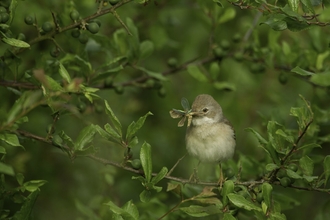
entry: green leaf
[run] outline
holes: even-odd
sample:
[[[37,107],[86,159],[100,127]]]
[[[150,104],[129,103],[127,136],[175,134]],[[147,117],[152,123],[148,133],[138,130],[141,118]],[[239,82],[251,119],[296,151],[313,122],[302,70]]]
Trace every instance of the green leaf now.
[[[2,162],[0,162],[0,173],[6,174],[7,175],[14,176],[15,174],[13,167],[6,164]]]
[[[300,150],[307,150],[312,149],[318,147],[316,148],[321,148],[321,145],[314,143],[309,143],[311,144],[307,144],[302,146],[297,149]]]
[[[293,171],[289,169],[286,169],[286,174],[287,172],[288,177],[295,179],[302,179],[302,177],[300,175]]]
[[[287,146],[284,141],[284,138],[283,138],[276,133],[281,129],[277,129],[280,128],[278,127],[283,128],[283,126],[275,121],[269,121],[267,125],[267,127],[268,137],[269,141],[275,150],[280,153],[286,153],[287,147]],[[284,134],[282,135],[287,136],[284,132],[283,132]],[[280,132],[279,132],[280,134],[282,133]]]
[[[126,24],[129,30],[132,35],[132,36],[127,37],[127,39],[129,43],[129,55],[128,57],[131,62],[133,58],[138,58],[139,54],[139,49],[140,43],[138,30],[131,18],[127,17],[126,20]]]
[[[151,146],[146,142],[144,142],[141,148],[140,154],[140,158],[142,166],[147,183],[149,183],[151,179],[152,173],[152,167],[151,150]]]
[[[310,176],[313,174],[314,167],[314,163],[313,160],[306,155],[304,156],[303,157],[299,159],[299,164],[302,169],[302,171],[305,175]]]
[[[93,141],[94,137],[97,132],[97,131],[96,127],[92,124],[90,125],[89,125],[80,131],[80,132],[76,140],[74,147],[75,150],[79,150],[80,151],[85,150],[90,146],[86,146],[88,145]]]
[[[23,185],[24,189],[30,192],[33,192],[38,190],[39,192],[39,188],[45,184],[46,183],[48,182],[45,180],[30,180],[32,181],[25,182]]]
[[[149,76],[160,81],[167,81],[168,79],[159,72],[155,72],[148,70],[143,67],[135,66],[136,69],[140,70],[145,73]]]
[[[210,65],[209,70],[210,71],[208,71],[212,79],[213,80],[217,80],[218,77],[220,73],[220,67],[218,62],[212,62]]]
[[[132,179],[137,180],[139,180],[144,186],[146,182],[146,179],[142,176],[132,176]]]
[[[267,219],[272,220],[287,220],[286,216],[283,214],[279,212],[274,212],[276,213],[270,213],[270,217]]]
[[[139,198],[140,196],[140,201],[145,203],[149,202],[151,198],[151,194],[152,194],[150,190],[144,190],[140,193]]]
[[[162,187],[157,186],[153,185],[152,185],[151,184],[150,189],[152,189],[159,193],[160,191],[161,193]]]
[[[305,71],[307,70],[302,69],[298,66],[297,66],[290,71],[293,72],[302,76],[310,76],[314,75],[314,73],[309,71]]]
[[[110,210],[114,213],[119,215],[120,216],[125,220],[138,220],[139,218],[139,213],[136,207],[133,203],[132,200],[130,200],[121,208],[115,204],[111,201],[107,202],[105,205],[109,206]]]
[[[275,169],[279,168],[279,166],[273,163],[268,164],[266,166],[266,170],[270,172],[271,171],[275,170]]]
[[[293,144],[294,140],[293,136],[287,134],[281,129],[279,129],[274,133],[277,134],[285,138],[285,140],[292,144]]]
[[[0,134],[0,140],[1,140],[10,145],[16,147],[22,147],[22,146],[19,142],[17,135],[13,134],[8,134],[9,133],[5,134]]]
[[[127,57],[125,56],[119,56],[117,57],[116,57],[110,60],[99,67],[100,68],[112,66],[119,66],[117,65],[123,66],[121,65],[127,62]],[[114,64],[116,65],[113,65]]]
[[[162,168],[158,174],[154,177],[152,178],[151,183],[156,184],[165,177],[168,171],[167,167],[162,167]]]
[[[4,147],[0,146],[0,154],[6,154],[6,149]]]
[[[222,210],[218,209],[220,208],[214,205],[208,206],[206,206],[191,205],[188,207],[181,207],[180,210],[191,216],[196,217],[203,217],[212,215],[222,213]]]
[[[304,102],[304,106],[302,107],[292,107],[290,110],[290,115],[297,117],[297,121],[299,128],[300,132],[301,131],[307,126],[307,124],[313,121],[314,114],[311,109],[311,107],[309,103],[304,97],[300,95],[300,97],[303,101]]]
[[[2,39],[3,42],[11,46],[17,47],[20,48],[29,48],[30,46],[29,44],[23,41],[13,38],[8,38],[4,36]]]
[[[325,184],[323,185],[326,185],[329,179],[330,175],[330,155],[328,155],[324,158],[323,165],[325,177]]]
[[[24,181],[24,177],[22,173],[17,173],[16,175],[16,179],[20,186],[23,185]]]
[[[154,45],[152,41],[146,40],[147,41],[143,41],[140,45],[140,49],[139,47],[140,53],[140,59],[144,59],[148,57],[153,53],[154,49]]]
[[[281,11],[285,13],[285,15],[288,15],[283,18],[288,19],[292,19],[296,21],[298,22],[296,23],[302,22],[300,21],[305,21],[305,20],[301,15],[296,12],[292,11],[290,7],[287,5],[283,6],[285,7],[280,8]]]
[[[284,21],[283,20],[285,17],[285,15],[279,14],[273,14],[269,16],[266,21],[261,23],[261,24],[265,24],[271,27],[273,30],[278,31],[282,31],[286,29],[287,29],[287,23]]]
[[[236,206],[243,209],[248,210],[253,210],[257,211],[262,212],[262,209],[258,206],[257,206],[250,201],[246,199],[241,195],[233,194],[235,193],[231,193],[227,195],[230,201]]]
[[[67,64],[68,68],[77,68],[74,70],[90,73],[92,72],[92,68],[91,63],[87,61],[79,56],[75,54],[66,53],[64,57],[60,59],[60,63],[63,64]]]
[[[264,215],[265,213],[266,215],[268,208],[268,207],[264,201],[261,202],[261,207]]]
[[[299,5],[300,1],[301,0],[288,0],[288,3],[292,11],[297,12],[298,10]]]
[[[282,41],[282,48],[283,54],[284,56],[288,56],[292,53],[291,50],[289,43],[285,42],[287,41]]]
[[[216,205],[219,209],[223,208],[223,206],[221,202],[216,195],[215,196],[205,197],[196,197],[194,200],[200,204],[206,204],[210,205],[208,204]]]
[[[285,138],[285,140],[292,144],[294,143],[294,137],[285,133],[282,129],[277,129],[279,130],[276,130],[275,134],[279,135]]]
[[[226,8],[223,14],[220,16],[218,20],[218,24],[221,24],[231,20],[235,18],[236,14],[236,10],[234,8],[228,7],[230,8]]]
[[[71,82],[71,78],[68,72],[65,67],[64,67],[62,63],[60,63],[59,66],[59,72],[62,78],[64,79],[69,83]]]
[[[223,186],[221,193],[222,197],[222,202],[225,207],[228,203],[228,199],[227,195],[230,193],[234,192],[234,182],[231,180],[227,180],[223,185]]]
[[[256,131],[252,128],[246,128],[245,130],[253,133],[261,145],[267,145],[268,143],[268,141],[267,141]]]
[[[116,66],[112,68],[108,69],[103,72],[99,73],[99,74],[91,79],[91,82],[97,82],[104,79],[108,78],[110,76],[114,76],[113,74],[118,72],[124,69],[123,65],[118,65],[120,66]]]
[[[258,132],[251,128],[247,128],[246,131],[249,131],[253,133],[258,140],[260,144],[260,145],[269,155],[275,164],[279,165],[280,164],[280,160],[279,159],[276,151],[275,150],[268,141],[265,140]]]
[[[52,78],[50,76],[46,75],[45,74],[45,79],[47,79],[43,82],[42,83],[45,88],[52,91],[62,91],[64,90],[61,85]]]
[[[300,131],[301,130],[304,129],[305,125],[306,125],[305,120],[306,116],[305,115],[304,108],[302,107],[292,107],[290,110],[290,115],[293,116],[297,117],[297,122],[299,126]]]
[[[122,208],[133,217],[134,220],[139,220],[139,214],[138,210],[136,206],[132,201],[131,199],[130,201],[129,201],[126,203],[125,204]],[[123,215],[124,219],[128,219],[124,216]]]
[[[120,136],[122,136],[122,129],[121,131],[122,126],[120,122],[110,107],[107,101],[105,101],[106,111],[106,112],[110,119],[114,127]]]
[[[308,183],[309,181],[309,183],[314,181],[318,179],[320,177],[316,176],[311,176],[303,175],[303,179],[305,179]]]
[[[301,31],[311,28],[311,24],[310,26],[309,23],[305,20],[301,21],[297,21],[300,19],[297,20],[297,17],[294,18],[286,17],[284,20],[286,23],[289,30],[294,32],[299,31]]]
[[[208,79],[207,78],[202,72],[197,65],[191,64],[187,66],[187,70],[190,75],[197,80],[201,82],[208,82]]]
[[[135,0],[135,2],[137,2],[139,4],[146,4],[150,1],[148,0]]]
[[[322,72],[324,73],[320,73],[312,75],[310,79],[311,82],[317,85],[326,87],[329,86],[330,86],[330,72]]]
[[[22,94],[19,99],[16,100],[15,103],[9,111],[7,115],[7,123],[11,124],[12,123],[17,121],[21,118],[23,114],[21,114],[22,112],[31,110],[32,109],[35,107],[37,107],[38,103],[42,97],[42,93],[39,89],[39,91],[27,91]]]
[[[330,54],[330,52],[328,51],[323,52],[325,53],[318,54],[316,62],[316,66],[317,70],[322,70],[323,68],[324,59],[325,61],[326,59]]]
[[[182,184],[175,182],[168,182],[167,184],[167,188],[166,190],[167,192],[172,191],[177,194],[180,195],[182,191]]]
[[[273,190],[272,186],[268,183],[263,183],[262,186],[262,193],[264,201],[267,206],[267,207],[271,207],[272,205],[272,190]]]
[[[107,123],[104,127],[105,129],[111,137],[112,139],[117,140],[120,142],[121,138],[120,134],[118,134],[118,133],[111,125]]]
[[[223,6],[220,0],[213,0],[213,2],[215,2],[219,7],[223,8]]]
[[[236,91],[236,87],[235,84],[228,82],[223,81],[221,82],[214,82],[213,84],[214,88],[221,90],[232,91]]]
[[[11,219],[16,220],[27,220],[31,219],[30,217],[35,203],[38,196],[40,192],[40,190],[35,190],[28,196],[24,202],[24,203],[21,207],[21,209],[17,212],[15,214]]]
[[[5,30],[9,29],[10,26],[6,24],[2,24],[1,22],[0,27]]]
[[[139,118],[137,122],[134,122],[134,121],[128,126],[126,135],[126,139],[129,140],[133,137],[138,130],[142,127],[146,119],[149,115],[154,115],[150,112],[147,113],[147,114]]]
[[[236,220],[236,219],[232,214],[226,213],[225,213],[222,220]]]
[[[300,1],[303,5],[304,6],[308,9],[308,11],[312,13],[312,14],[316,14],[315,13],[313,6],[311,2],[311,0],[300,0]]]
[[[139,137],[135,136],[132,138],[131,139],[128,143],[128,146],[132,148],[133,147],[137,145],[139,143],[138,138]]]
[[[70,148],[73,148],[74,144],[71,138],[71,137],[68,136],[64,131],[60,131],[59,136],[60,134],[60,136],[64,141]]]

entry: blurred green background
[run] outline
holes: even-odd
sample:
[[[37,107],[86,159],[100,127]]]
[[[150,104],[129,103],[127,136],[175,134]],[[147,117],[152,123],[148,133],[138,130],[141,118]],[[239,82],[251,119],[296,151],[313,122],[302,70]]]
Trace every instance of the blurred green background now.
[[[217,7],[212,1],[169,0],[150,1],[147,5],[132,2],[118,8],[117,12],[123,21],[128,17],[132,19],[139,32],[140,41],[149,40],[154,43],[154,50],[151,56],[139,61],[138,64],[155,72],[165,72],[173,68],[168,65],[168,59],[176,59],[179,65],[192,60],[202,60],[213,55],[212,48],[226,43],[230,44],[229,53],[219,62],[207,63],[200,68],[210,80],[206,81],[196,79],[186,70],[172,72],[162,84],[161,89],[145,89],[138,86],[125,86],[122,95],[112,89],[101,89],[97,94],[108,102],[125,129],[130,123],[150,111],[155,115],[148,117],[143,127],[137,134],[140,144],[133,149],[133,158],[138,158],[140,145],[146,140],[152,147],[153,169],[155,173],[164,166],[171,168],[179,158],[186,153],[184,140],[185,128],[177,127],[178,120],[170,119],[169,112],[172,108],[181,109],[180,99],[185,96],[191,104],[196,96],[203,93],[212,95],[221,105],[226,116],[235,128],[237,140],[237,149],[233,160],[237,162],[241,155],[245,155],[257,161],[264,161],[267,155],[258,145],[257,140],[244,129],[251,127],[266,136],[266,121],[273,119],[290,128],[296,128],[295,118],[289,115],[290,108],[299,104],[299,93],[313,104],[325,110],[329,108],[329,89],[313,87],[309,82],[292,73],[284,70],[299,65],[310,68],[315,65],[317,55],[327,52],[329,41],[329,28],[316,27],[300,32],[292,32],[288,30],[277,32],[264,25],[258,25],[266,19],[256,10],[242,10],[223,1],[224,8]],[[72,161],[62,152],[49,145],[27,139],[20,139],[25,150],[17,148],[8,151],[9,162],[17,172],[23,173],[26,180],[39,179],[47,180],[47,184],[41,187],[41,192],[35,204],[33,215],[35,219],[88,219],[88,209],[101,213],[109,212],[102,204],[110,200],[120,206],[131,199],[143,208],[149,204],[139,204],[139,194],[143,189],[139,181],[131,179],[132,173],[110,166],[106,166],[87,158],[79,157]],[[96,1],[63,1],[50,0],[46,1],[19,1],[11,29],[14,35],[25,33],[28,42],[37,36],[34,27],[24,24],[24,16],[31,14],[36,16],[38,24],[52,20],[51,12],[57,13],[63,26],[70,24],[69,12],[73,9],[79,11],[81,17],[86,17],[97,11]],[[89,60],[95,70],[110,57],[116,57],[111,49],[116,47],[113,37],[115,32],[122,27],[112,14],[107,14],[98,18],[101,22],[100,32],[96,35],[90,35],[90,41],[85,45],[70,36],[70,30],[54,37],[66,53],[81,54]],[[328,195],[322,193],[299,191],[274,185],[275,193],[290,195],[299,201],[300,205],[284,211],[288,219],[317,219],[319,211],[324,208]],[[93,106],[78,96],[74,101],[77,105],[82,101],[88,104],[86,110],[79,115],[62,115],[56,125],[56,132],[63,131],[75,140],[81,128],[92,123],[102,126],[109,120],[105,113],[96,113]],[[54,45],[51,41],[43,41],[20,54],[21,60],[17,75],[5,77],[14,80],[30,69],[45,68],[47,61],[53,59],[48,53]],[[20,128],[45,138],[47,126],[52,123],[52,110],[41,106],[28,113],[29,121]],[[124,149],[99,137],[94,144],[102,157],[121,163],[123,159]],[[162,203],[149,203],[154,215],[150,219],[159,217],[176,204],[178,198],[168,193],[161,193],[157,197]],[[192,172],[197,160],[187,156],[174,171],[173,176],[188,178]],[[5,87],[0,87],[1,100],[1,110],[6,113],[18,97]],[[114,84],[119,85],[140,75],[133,69],[126,68],[114,77]],[[199,172],[204,180],[216,180],[214,165],[200,164]],[[242,61],[235,58],[235,53],[243,50],[248,47],[257,48],[257,58],[250,54],[245,55]],[[261,58],[265,59],[265,70],[255,73],[251,67],[254,63],[258,63]],[[320,136],[328,135],[329,131],[329,119],[320,124]],[[214,81],[230,83],[232,89],[217,89],[214,85]],[[321,149],[316,150],[316,154],[325,155],[330,153],[329,144],[323,144]],[[322,69],[329,69],[329,58],[325,58]],[[10,47],[1,43],[0,54]],[[8,177],[7,181],[15,186],[15,179]],[[235,42],[234,35],[241,36],[241,41]],[[160,185],[166,187],[167,181],[163,180]],[[320,175],[321,170],[315,170],[316,175]],[[242,40],[252,30],[248,38]],[[326,8],[324,14],[330,13]],[[101,99],[98,104],[103,105]]]

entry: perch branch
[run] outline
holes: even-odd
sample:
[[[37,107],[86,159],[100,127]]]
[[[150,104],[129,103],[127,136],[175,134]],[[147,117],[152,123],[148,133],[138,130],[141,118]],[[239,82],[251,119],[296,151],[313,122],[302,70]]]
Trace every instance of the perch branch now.
[[[119,163],[102,158],[95,155],[88,155],[84,157],[86,157],[101,163],[105,165],[110,165],[130,172],[136,174],[140,175],[144,175],[143,170],[137,170]],[[67,145],[62,146],[58,146],[53,144],[51,140],[31,133],[23,130],[16,130],[16,134],[29,138],[51,145],[59,149],[64,150],[68,152],[73,152]],[[188,179],[172,176],[168,175],[163,178],[170,180],[182,183],[183,184],[187,184],[205,186],[210,186],[219,187],[219,182],[206,182],[204,181],[192,182]],[[237,181],[234,183],[237,185],[243,185],[248,187],[250,186],[259,185],[265,182],[268,182],[275,185],[280,185],[279,181],[273,182],[269,180],[259,180],[257,181],[247,181],[243,182]],[[330,189],[317,188],[303,187],[291,185],[287,188],[292,188],[300,190],[310,191],[323,192],[330,194]],[[152,173],[152,176],[156,176],[158,173]]]

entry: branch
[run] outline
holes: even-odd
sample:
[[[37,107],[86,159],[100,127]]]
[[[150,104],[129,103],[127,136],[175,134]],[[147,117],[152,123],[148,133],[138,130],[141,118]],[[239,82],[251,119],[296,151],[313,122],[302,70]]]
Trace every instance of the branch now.
[[[174,68],[161,72],[162,77],[163,76],[166,76],[171,75],[176,73],[187,69],[188,65],[194,63],[197,65],[202,65],[211,62],[215,61],[217,59],[214,57],[207,57],[203,59],[196,62],[197,58],[195,58],[184,63],[178,67]],[[148,80],[148,79],[152,79],[153,77],[146,75],[147,76],[142,76],[135,79],[118,84],[120,86],[128,86],[135,85],[138,83],[142,83]],[[113,87],[115,87],[114,85]]]
[[[300,141],[307,131],[307,130],[312,123],[314,121],[312,120],[310,121],[309,121],[302,132],[298,137],[296,141],[293,145],[292,148],[289,153],[285,156],[281,162],[282,166],[286,161],[293,153],[297,148],[298,145]]]
[[[53,13],[52,14],[56,28],[51,32],[47,34],[42,36],[38,36],[38,37],[28,42],[31,46],[42,41],[54,38],[54,36],[58,34],[74,28],[80,27],[82,25],[81,24],[106,14],[111,13],[115,16],[115,17],[126,30],[128,30],[125,24],[121,21],[120,17],[116,14],[115,10],[120,7],[130,2],[135,1],[133,0],[123,0],[118,3],[112,7],[108,8],[98,11],[92,15],[91,15],[71,24],[61,28],[58,23],[57,23]],[[18,50],[14,51],[15,56],[16,55],[30,48],[21,48]]]
[[[166,76],[174,74],[187,69],[188,65],[194,63],[197,65],[203,65],[214,61],[218,59],[214,57],[207,57],[197,61],[196,62],[197,58],[195,58],[184,63],[178,67],[170,69],[167,70],[160,73],[162,76]],[[153,77],[152,76],[144,75],[146,76],[141,76],[134,79],[123,82],[116,85],[106,86],[105,85],[99,86],[94,86],[94,88],[103,89],[107,88],[108,89],[114,88],[117,86],[124,86],[122,87],[129,86],[133,86],[139,83],[143,83],[149,79],[153,79]],[[34,90],[40,89],[40,86],[35,85],[31,83],[21,82],[7,81],[4,80],[0,81],[0,86],[11,87],[22,88]],[[49,39],[52,40],[54,39]]]
[[[288,158],[296,151],[297,147],[299,144],[302,138],[306,133],[310,125],[312,124],[313,120],[314,119],[311,119],[304,128],[300,135],[299,135],[297,139],[293,145],[289,153],[285,155],[285,156],[281,161],[281,165],[284,165]],[[278,169],[273,170],[270,174],[268,178],[269,178],[271,184],[272,183],[275,181],[275,178],[280,169],[281,168],[276,168]]]
[[[110,165],[130,172],[136,174],[140,175],[144,175],[143,170],[137,170],[119,163],[93,155],[88,155],[84,156],[101,163],[105,165]],[[55,147],[62,150],[69,152],[73,152],[67,145],[61,146],[54,145],[51,140],[22,130],[16,130],[16,134],[39,141],[46,143]],[[184,184],[187,184],[205,186],[210,186],[219,187],[219,182],[206,182],[204,181],[192,182],[188,179],[168,175],[163,178],[174,181]],[[251,181],[244,181],[246,182],[234,181],[235,185],[242,185],[251,188],[256,185],[262,184],[266,182],[276,185],[280,185],[279,181],[271,182],[271,179],[267,180],[261,179],[263,180]],[[287,188],[292,188],[300,190],[310,191],[323,192],[330,194],[330,189],[303,187],[291,185]],[[152,173],[152,176],[156,176],[158,173]],[[296,143],[300,142],[297,139]],[[74,152],[73,154],[72,153],[74,159]],[[308,129],[305,129],[305,133],[306,131]]]

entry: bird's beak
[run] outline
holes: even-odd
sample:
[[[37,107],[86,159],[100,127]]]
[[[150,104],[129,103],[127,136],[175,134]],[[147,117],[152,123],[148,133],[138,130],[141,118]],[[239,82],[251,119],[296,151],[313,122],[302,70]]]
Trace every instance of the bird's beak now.
[[[201,113],[196,111],[192,111],[187,114],[190,116],[200,116],[203,114]]]

